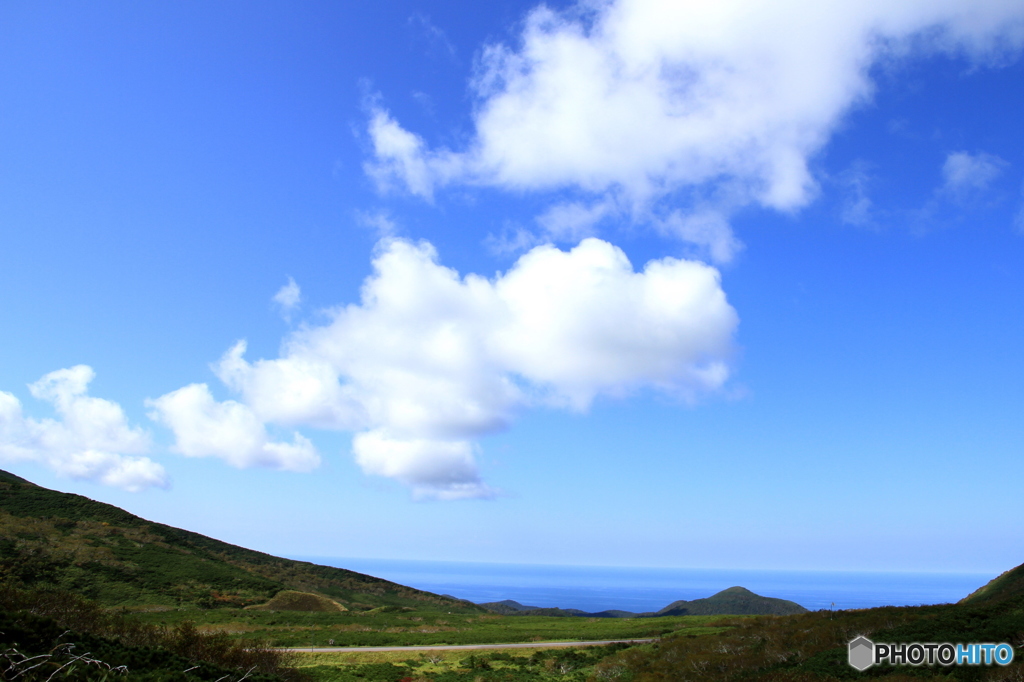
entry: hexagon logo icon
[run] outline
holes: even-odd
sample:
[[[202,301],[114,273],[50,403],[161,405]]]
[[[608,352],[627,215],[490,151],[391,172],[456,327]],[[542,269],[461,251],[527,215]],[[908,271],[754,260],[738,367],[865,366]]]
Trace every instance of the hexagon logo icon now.
[[[848,661],[851,666],[859,671],[863,671],[872,666],[874,657],[874,643],[863,636],[860,636],[849,642]]]

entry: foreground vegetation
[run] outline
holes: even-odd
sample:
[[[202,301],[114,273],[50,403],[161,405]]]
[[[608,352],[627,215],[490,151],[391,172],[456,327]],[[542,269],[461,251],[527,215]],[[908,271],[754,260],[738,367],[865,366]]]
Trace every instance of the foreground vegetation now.
[[[223,617],[220,623],[195,624],[176,611],[177,623],[154,624],[122,610],[108,610],[64,592],[22,590],[0,585],[0,679],[45,680],[49,679],[102,680],[127,675],[127,679],[238,682],[245,680],[331,682],[536,682],[553,680],[651,682],[699,680],[797,682],[874,678],[893,681],[946,680],[1021,682],[1024,678],[1024,604],[1020,598],[985,600],[956,605],[813,613],[778,617],[711,618],[682,627],[650,644],[544,649],[313,653],[283,653],[252,637],[253,631],[229,633],[232,616],[278,617],[283,627],[302,628],[331,614],[198,612]],[[1010,667],[874,667],[861,674],[846,665],[847,642],[862,634],[883,642],[1010,642],[1015,648],[1015,661]],[[490,621],[465,620],[466,633],[501,620],[516,624],[535,619],[537,627],[564,627],[588,622],[584,619],[525,617],[497,617]],[[630,622],[616,619],[594,619],[599,625]],[[381,625],[390,621],[387,613],[377,613]],[[28,670],[30,662],[41,667]]]
[[[632,646],[624,643],[596,647],[534,648],[502,650],[328,653],[286,653],[259,639],[196,623],[183,618],[173,625],[146,623],[136,613],[102,608],[97,604],[63,591],[21,589],[0,583],[0,680],[106,680],[123,677],[130,680],[238,682],[249,679],[264,682],[350,682],[375,680],[385,682],[481,680],[525,681],[590,679],[601,661]],[[516,619],[512,623],[547,620],[564,635],[575,635],[566,625],[585,621],[559,618]],[[272,615],[296,628],[295,621],[311,614],[256,612],[257,617]],[[701,627],[696,624],[686,629],[692,635],[722,631],[721,627]],[[198,612],[230,616],[229,610]]]
[[[259,640],[236,640],[225,635],[200,632],[192,622],[183,622],[171,628],[146,624],[126,614],[105,609],[95,603],[63,591],[19,589],[7,583],[0,583],[0,679],[9,680],[104,680],[124,676],[134,680],[264,680],[300,680],[288,654],[274,649]]]

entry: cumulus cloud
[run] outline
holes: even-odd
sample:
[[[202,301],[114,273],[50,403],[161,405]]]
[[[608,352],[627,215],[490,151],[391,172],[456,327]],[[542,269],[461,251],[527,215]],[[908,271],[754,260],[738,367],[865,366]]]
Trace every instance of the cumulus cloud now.
[[[277,305],[285,318],[289,319],[291,314],[299,305],[301,301],[301,290],[299,286],[292,277],[288,276],[288,281],[272,298],[273,303]]]
[[[974,154],[963,151],[949,153],[942,167],[943,184],[942,191],[948,195],[961,199],[988,189],[991,184],[1002,172],[1004,168],[1008,165],[1006,161],[997,156],[982,152]]]
[[[169,483],[163,466],[142,455],[150,450],[149,434],[138,428],[130,427],[122,408],[113,402],[89,396],[86,389],[96,374],[89,366],[79,365],[51,372],[28,387],[35,398],[51,403],[60,419],[35,419],[24,415],[20,401],[10,393],[0,392],[0,461],[11,463],[28,461],[42,464],[60,475],[82,480],[90,480],[136,492],[151,486],[166,487]]]
[[[464,276],[440,264],[432,245],[396,239],[381,242],[373,263],[374,273],[363,284],[360,302],[331,311],[328,324],[295,330],[286,340],[280,358],[247,361],[244,341],[233,346],[214,367],[220,379],[242,397],[231,407],[251,429],[265,422],[357,431],[352,450],[365,473],[393,478],[411,487],[416,497],[447,499],[491,496],[495,492],[483,482],[475,460],[475,439],[509,426],[524,409],[539,406],[584,411],[600,396],[621,396],[649,387],[688,401],[721,387],[727,379],[737,315],[727,301],[716,270],[700,262],[668,258],[651,261],[638,273],[621,250],[599,239],[587,239],[568,252],[542,245],[521,256],[509,270],[490,279],[471,274]],[[187,393],[187,424],[214,411],[206,388],[192,386],[175,393]],[[197,442],[177,448],[206,452],[218,449],[201,428],[189,426]],[[219,415],[210,422],[231,421]]]
[[[372,107],[369,128],[375,155],[365,166],[382,188],[400,187],[430,200],[438,187],[457,182],[521,190],[577,189],[597,195],[613,195],[637,209],[670,195],[705,204],[713,200],[720,216],[749,203],[784,211],[799,209],[814,197],[818,186],[807,164],[851,108],[872,96],[871,67],[881,59],[893,59],[923,50],[955,52],[983,62],[1019,48],[1024,40],[1024,6],[1012,0],[903,0],[848,0],[824,3],[801,0],[724,0],[717,2],[645,0],[583,2],[561,13],[540,5],[527,16],[517,45],[492,44],[483,49],[472,88],[477,100],[473,116],[474,130],[464,149],[431,148],[422,137],[403,128],[379,103]]]
[[[217,457],[238,468],[260,466],[278,469],[305,472],[316,468],[320,463],[320,457],[310,441],[298,433],[294,433],[292,444],[270,441],[263,422],[246,406],[232,400],[216,402],[206,384],[193,384],[147,402],[153,419],[171,428],[176,438],[175,451],[189,457]]]
[[[409,486],[415,498],[449,500],[492,497],[495,492],[480,480],[473,454],[473,445],[466,440],[448,441],[424,439],[392,439],[383,431],[370,431],[358,434],[354,437],[352,447],[358,464],[368,474],[394,478]]]

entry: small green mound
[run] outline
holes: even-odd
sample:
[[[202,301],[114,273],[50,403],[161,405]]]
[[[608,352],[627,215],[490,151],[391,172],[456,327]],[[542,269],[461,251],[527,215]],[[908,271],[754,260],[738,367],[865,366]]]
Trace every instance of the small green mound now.
[[[265,604],[245,607],[252,610],[322,612],[343,612],[348,610],[345,606],[335,601],[323,596],[311,593],[289,590],[285,590],[280,592]]]

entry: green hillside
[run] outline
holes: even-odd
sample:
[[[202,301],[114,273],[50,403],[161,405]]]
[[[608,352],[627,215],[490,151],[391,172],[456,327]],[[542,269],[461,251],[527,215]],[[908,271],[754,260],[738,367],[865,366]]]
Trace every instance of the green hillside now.
[[[143,519],[121,509],[80,496],[47,489],[0,470],[0,581],[31,587],[53,587],[67,590],[108,605],[165,607],[196,606],[204,608],[249,606],[265,603],[283,590],[321,594],[351,610],[361,611],[383,606],[413,607],[419,610],[443,610],[447,612],[478,612],[483,610],[470,603],[414,589],[352,571],[285,559],[222,542],[208,537]]]
[[[992,604],[1024,598],[1024,564],[1005,572],[963,599],[958,603],[965,604]]]

